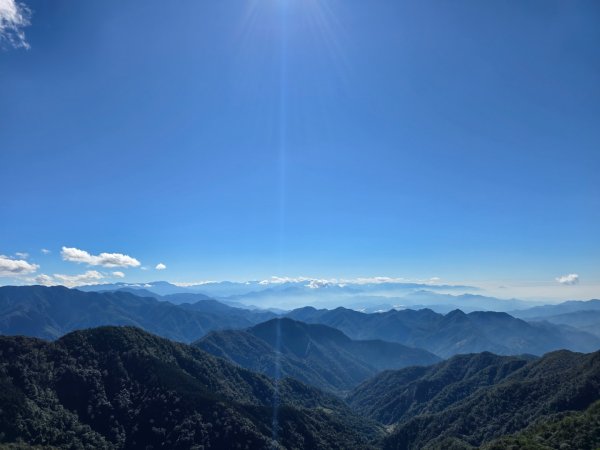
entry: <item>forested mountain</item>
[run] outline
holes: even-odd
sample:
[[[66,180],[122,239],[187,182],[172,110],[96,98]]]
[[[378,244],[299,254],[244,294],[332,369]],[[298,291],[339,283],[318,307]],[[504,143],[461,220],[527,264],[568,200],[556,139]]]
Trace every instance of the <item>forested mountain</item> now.
[[[428,365],[439,361],[438,357],[424,350],[407,347],[401,344],[377,340],[363,341],[353,341],[339,330],[323,325],[302,323],[288,318],[270,320],[243,331],[220,331],[212,332],[194,344],[214,355],[224,357],[252,370],[264,373],[272,377],[289,376],[329,391],[339,392],[351,389],[369,377],[384,369],[405,367],[412,365]]]
[[[427,367],[412,367],[396,371],[386,371],[356,388],[347,398],[347,402],[357,411],[363,415],[371,417],[385,424],[391,424],[402,421],[420,414],[439,412],[482,387],[495,384],[525,365],[535,357],[517,356],[500,356],[485,352],[477,354],[458,355],[440,363]]]
[[[53,342],[23,337],[0,337],[0,441],[15,442],[22,437],[26,443],[74,448],[190,448],[196,446],[227,448],[240,444],[244,448],[382,448],[393,449],[450,448],[463,449],[485,445],[491,448],[537,448],[535,442],[554,448],[572,438],[581,445],[596,442],[598,433],[598,407],[591,404],[600,399],[600,353],[580,354],[564,350],[533,357],[553,348],[599,349],[600,338],[548,320],[575,320],[580,327],[594,320],[596,311],[568,312],[530,323],[504,313],[452,311],[444,316],[427,309],[367,314],[343,308],[332,310],[301,309],[290,312],[289,317],[273,319],[273,312],[235,308],[197,294],[176,294],[178,306],[163,299],[170,297],[141,291],[86,292],[60,287],[0,287],[0,333],[59,339]],[[178,341],[196,341],[193,346],[175,343],[145,332],[141,328]],[[346,396],[347,403],[302,382]],[[434,354],[449,356],[468,351],[440,363]],[[139,327],[107,327],[70,331],[109,324]],[[213,357],[197,347],[236,363]]]
[[[600,401],[597,401],[583,412],[576,412],[560,413],[546,418],[528,427],[523,431],[510,436],[500,438],[484,446],[484,450],[546,450],[550,449],[571,450],[594,449],[600,448]]]
[[[350,404],[358,410],[387,424],[394,424],[393,433],[383,441],[383,448],[398,449],[447,448],[452,442],[453,448],[465,448],[482,445],[502,436],[520,431],[537,421],[550,423],[554,414],[571,411],[582,411],[600,398],[600,352],[586,354],[558,351],[530,361],[526,358],[494,356],[490,354],[464,355],[425,369],[406,369],[381,374],[359,386],[349,397]]]
[[[172,342],[132,327],[105,327],[73,332],[53,342],[23,337],[0,337],[0,442],[17,442],[61,448],[195,448],[301,448],[468,449],[481,446],[495,450],[507,448],[596,448],[600,431],[597,403],[600,399],[600,352],[586,354],[558,351],[539,358],[532,356],[500,356],[489,353],[460,355],[428,367],[413,367],[386,371],[361,384],[346,399],[352,410],[342,400],[290,378],[271,378],[248,371],[193,346]],[[280,352],[297,355],[305,349],[305,327],[309,328],[310,346],[321,346],[323,341],[351,340],[329,327],[311,326],[289,320],[271,321],[241,333],[265,344],[266,351],[272,351],[271,338],[291,326],[292,338],[280,338]],[[285,356],[280,361],[295,361]]]
[[[366,440],[376,438],[380,428],[354,416],[341,400],[291,379],[284,379],[276,382],[208,354],[197,348],[172,342],[131,327],[103,327],[69,334],[54,342],[22,337],[0,337],[0,440],[4,442],[24,441],[29,444],[54,446],[62,448],[160,448],[179,449],[202,448],[340,448],[369,448]]]
[[[353,339],[379,339],[401,343],[408,346],[422,348],[443,357],[448,357],[456,354],[473,353],[487,351],[505,355],[526,353],[540,355],[552,350],[563,349],[586,352],[594,351],[600,348],[600,339],[592,334],[561,325],[546,323],[530,323],[513,317],[506,313],[488,312],[474,312],[466,314],[459,310],[443,315],[428,309],[416,310],[392,310],[382,313],[367,314],[341,307],[333,310],[318,310],[309,306],[289,312],[287,316],[304,322],[324,324],[339,329]]]
[[[174,305],[168,302],[118,291],[106,292],[87,292],[61,287],[25,286],[19,287],[8,286],[0,288],[0,334],[32,336],[47,339],[54,339],[74,330],[105,325],[132,325],[171,339],[184,342],[194,341],[212,330],[230,328],[245,328],[272,317],[273,313],[262,311],[254,311],[231,307],[212,300],[202,300],[192,304]]]

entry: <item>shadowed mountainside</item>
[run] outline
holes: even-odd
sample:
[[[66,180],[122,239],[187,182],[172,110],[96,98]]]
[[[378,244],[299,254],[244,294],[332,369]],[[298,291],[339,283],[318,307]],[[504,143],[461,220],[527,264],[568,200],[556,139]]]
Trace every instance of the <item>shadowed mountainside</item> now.
[[[484,444],[502,436],[518,432],[535,423],[551,422],[554,414],[572,411],[583,411],[600,398],[600,353],[580,354],[563,350],[550,353],[534,360],[520,357],[500,357],[489,353],[458,356],[429,368],[412,368],[385,372],[359,386],[348,398],[349,404],[359,412],[393,426],[393,433],[385,439],[382,446],[387,449],[467,448]]]
[[[272,377],[289,376],[329,391],[340,392],[351,389],[369,377],[384,369],[399,368],[414,365],[428,365],[440,361],[438,357],[424,350],[407,347],[401,344],[386,342],[380,340],[358,341],[352,340],[340,331],[327,326],[315,324],[308,324],[285,318],[267,321],[246,330],[224,331],[213,332],[193,344],[215,355],[229,359],[246,368],[267,374]]]

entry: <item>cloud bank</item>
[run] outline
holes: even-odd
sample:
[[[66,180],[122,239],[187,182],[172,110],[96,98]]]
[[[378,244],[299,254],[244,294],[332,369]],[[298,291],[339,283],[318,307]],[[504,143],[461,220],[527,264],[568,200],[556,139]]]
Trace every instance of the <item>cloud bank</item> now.
[[[5,46],[9,46],[15,48],[30,48],[25,36],[24,28],[30,25],[30,20],[31,12],[23,3],[19,3],[14,0],[0,0],[0,47]]]
[[[137,259],[120,253],[101,253],[98,255],[92,255],[86,251],[76,248],[62,247],[61,255],[63,260],[78,263],[84,263],[93,266],[100,266],[109,268],[124,267],[138,267],[142,264]]]

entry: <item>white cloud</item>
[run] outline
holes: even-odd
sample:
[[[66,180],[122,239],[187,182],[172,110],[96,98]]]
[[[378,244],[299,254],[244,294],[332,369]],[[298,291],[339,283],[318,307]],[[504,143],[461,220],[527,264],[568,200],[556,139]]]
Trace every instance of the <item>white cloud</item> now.
[[[343,280],[344,283],[351,284],[376,284],[397,283],[403,283],[410,282],[406,279],[401,277],[399,278],[378,276],[376,277],[361,277],[347,280]]]
[[[25,252],[16,252],[15,255],[18,258],[23,259],[27,259],[29,256],[29,254]]]
[[[27,43],[23,29],[30,24],[31,11],[25,5],[14,0],[0,0],[0,46],[8,45],[15,48],[30,48],[29,44]]]
[[[0,255],[0,276],[17,276],[30,274],[35,272],[39,269],[39,265],[30,263],[24,260],[20,259],[14,259],[4,255]]]
[[[124,278],[125,276],[125,274],[123,272],[119,271],[116,271],[112,272],[112,274],[114,277],[120,278]]]
[[[127,255],[116,253],[101,253],[98,255],[92,255],[86,251],[76,248],[62,247],[61,253],[63,260],[78,263],[84,263],[93,266],[101,266],[110,268],[123,267],[137,267],[142,264],[136,259]]]
[[[348,279],[342,278],[321,279],[301,276],[299,277],[284,277],[272,276],[271,278],[260,281],[259,284],[264,285],[290,283],[295,283],[308,282],[307,286],[313,288],[318,287],[322,287],[329,284],[346,285],[386,284],[393,283],[411,283],[434,284],[440,281],[440,279],[436,277],[425,280],[411,280],[400,277],[386,277],[382,276],[370,277],[360,277]]]
[[[275,284],[294,283],[303,282],[309,282],[313,280],[313,278],[307,277],[283,277],[273,276],[269,279],[263,280],[258,283],[262,285]]]
[[[161,263],[160,263],[155,266],[156,271],[157,270],[164,270],[168,267],[165,264]]]
[[[575,285],[579,283],[579,275],[577,274],[572,273],[566,275],[560,276],[556,278],[556,281],[564,285]]]
[[[53,276],[55,280],[59,283],[64,285],[68,287],[73,287],[83,285],[90,285],[101,284],[98,282],[104,278],[104,277],[100,272],[93,270],[87,271],[84,274],[74,275],[54,274]]]
[[[330,281],[326,280],[312,280],[305,286],[312,289],[317,289],[326,287],[330,285]]]
[[[199,286],[209,284],[215,284],[220,282],[218,281],[212,280],[208,280],[206,281],[186,282],[172,282],[172,285],[173,284],[180,287],[188,287]]]
[[[46,255],[51,253],[51,251],[49,249],[43,248],[41,249],[41,253],[42,253]]]

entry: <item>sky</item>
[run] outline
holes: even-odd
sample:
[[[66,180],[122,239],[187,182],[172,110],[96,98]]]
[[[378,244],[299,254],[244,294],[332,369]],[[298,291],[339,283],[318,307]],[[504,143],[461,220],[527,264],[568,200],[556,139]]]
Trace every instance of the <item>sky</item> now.
[[[0,284],[68,284],[134,281],[260,280],[275,276],[337,278],[384,276],[418,280],[436,277],[446,283],[467,283],[495,289],[510,287],[512,296],[567,298],[600,297],[600,5],[597,1],[513,1],[283,0],[155,1],[0,0]]]

